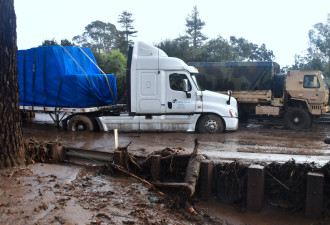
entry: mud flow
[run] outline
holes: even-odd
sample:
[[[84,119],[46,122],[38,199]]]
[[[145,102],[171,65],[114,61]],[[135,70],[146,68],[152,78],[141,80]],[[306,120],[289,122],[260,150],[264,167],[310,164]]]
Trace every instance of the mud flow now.
[[[71,164],[38,164],[0,171],[0,217],[1,224],[63,224],[71,222],[73,224],[258,224],[326,224],[325,220],[312,220],[305,218],[302,211],[292,212],[275,205],[267,204],[260,213],[251,212],[236,204],[225,204],[214,197],[211,201],[205,202],[198,199],[198,194],[185,202],[178,199],[177,193],[169,193],[164,196],[160,196],[145,185],[133,178],[122,175],[108,175],[100,172],[98,167],[88,167]],[[166,147],[183,149],[183,154],[190,154],[194,147],[194,139],[199,139],[199,153],[216,162],[230,162],[234,160],[241,160],[248,163],[259,162],[286,162],[291,159],[304,163],[313,162],[322,166],[330,161],[329,148],[322,140],[330,134],[328,124],[316,123],[310,130],[298,131],[287,130],[279,123],[271,121],[263,121],[253,120],[248,123],[240,126],[238,131],[225,133],[218,135],[206,135],[191,133],[123,133],[119,131],[119,146],[126,146],[131,143],[128,147],[128,151],[137,157],[145,157]],[[87,133],[64,131],[55,127],[49,116],[45,114],[36,114],[36,118],[26,119],[23,123],[23,133],[25,141],[34,138],[45,142],[59,140],[65,147],[110,152],[114,152],[114,137],[112,132],[101,132]],[[193,206],[194,212],[190,211],[190,206]]]

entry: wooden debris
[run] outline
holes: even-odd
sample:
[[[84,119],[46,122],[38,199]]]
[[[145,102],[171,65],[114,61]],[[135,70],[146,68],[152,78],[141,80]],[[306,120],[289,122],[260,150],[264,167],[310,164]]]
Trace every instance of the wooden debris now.
[[[136,172],[136,170],[142,170],[141,166],[137,163],[136,164],[136,159],[134,155],[128,151],[128,147],[132,142],[131,140],[127,145],[123,147],[119,147],[118,150],[118,151],[122,151],[124,154],[123,158],[124,162],[124,165],[123,165],[128,171],[132,171]],[[130,167],[133,166],[133,168]]]
[[[50,156],[48,148],[46,143],[37,141],[35,138],[31,138],[29,142],[28,143],[26,142],[24,143],[26,151],[25,160],[27,165],[28,164],[38,162],[43,162],[41,163],[47,162],[51,162],[52,160],[51,156]]]
[[[113,163],[110,165],[112,166],[116,169],[126,174],[135,178],[144,183],[148,185],[157,193],[161,195],[165,195],[163,194],[165,193],[161,192],[154,187],[154,185],[153,185],[149,182],[141,178],[130,172],[126,170],[120,166]]]
[[[200,165],[201,161],[205,159],[205,157],[201,155],[198,155],[198,148],[199,144],[197,138],[194,140],[195,146],[188,164],[186,171],[186,175],[184,179],[184,182],[188,184],[189,188],[188,196],[191,197],[195,192],[195,188],[199,175],[200,169]]]

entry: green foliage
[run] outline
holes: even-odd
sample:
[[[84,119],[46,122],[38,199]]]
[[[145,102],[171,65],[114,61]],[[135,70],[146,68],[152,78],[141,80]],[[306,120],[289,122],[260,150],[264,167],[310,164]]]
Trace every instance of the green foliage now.
[[[105,23],[101,21],[93,21],[93,22],[89,24],[85,27],[85,31],[82,35],[78,35],[74,37],[73,38],[73,42],[75,42],[82,46],[87,47],[93,49],[97,52],[99,53],[104,52],[108,52],[108,53],[115,49],[117,49],[120,45],[121,35],[120,33],[113,24],[109,23]]]
[[[99,66],[106,74],[115,74],[116,78],[117,90],[117,100],[119,100],[124,94],[126,90],[126,65],[127,59],[125,55],[123,54],[118,50],[114,50],[110,53],[102,52],[101,54],[97,53],[94,54],[94,55]]]
[[[325,61],[318,57],[310,57],[310,55],[305,56],[295,55],[295,64],[290,67],[289,69],[296,70],[319,70],[325,72],[327,71],[327,64]]]
[[[230,42],[236,53],[238,57],[238,61],[272,61],[275,57],[272,50],[267,50],[265,44],[262,44],[260,47],[256,44],[254,44],[243,38],[236,38],[235,36],[231,36],[230,38]]]
[[[274,55],[272,51],[267,49],[263,43],[260,47],[256,44],[251,43],[246,40],[242,38],[236,39],[235,37],[231,37],[230,43],[219,35],[217,38],[210,40],[203,45],[196,47],[189,45],[189,40],[185,36],[172,40],[166,40],[161,42],[156,46],[163,50],[171,57],[177,57],[187,62],[202,62],[206,61],[210,62],[229,61],[271,61],[274,59]]]
[[[59,45],[54,38],[51,40],[44,40],[40,46],[58,46]]]
[[[117,23],[118,22],[123,29],[121,32],[124,34],[125,38],[125,43],[126,51],[123,53],[127,54],[128,46],[134,43],[133,42],[133,41],[128,38],[133,37],[137,37],[133,34],[135,34],[139,31],[134,30],[134,28],[133,24],[134,20],[132,18],[132,14],[126,11],[123,11],[121,15],[120,13]]]
[[[223,38],[219,35],[216,39],[212,39],[207,43],[206,48],[209,55],[207,61],[215,62],[224,61],[233,61],[238,60],[238,53],[236,52],[234,47],[229,44],[227,40]]]
[[[327,23],[323,24],[324,23],[319,23],[315,24],[308,34],[309,36],[309,48],[307,48],[307,54],[303,56],[299,55],[295,55],[295,63],[288,69],[313,70],[319,70],[323,72],[327,76],[329,76],[330,60],[330,14],[328,14]]]
[[[309,36],[311,48],[315,50],[313,51],[318,51],[325,56],[329,58],[330,56],[330,14],[328,14],[327,22],[326,24],[320,23],[315,24],[311,30],[309,32]]]
[[[63,46],[75,46],[74,43],[73,43],[66,39],[62,39],[64,40],[61,40],[60,45]]]
[[[186,19],[186,28],[187,26],[186,33],[188,34],[188,38],[194,47],[200,46],[201,45],[203,41],[207,40],[207,38],[201,31],[204,26],[205,26],[205,22],[200,19],[199,17],[199,13],[197,9],[197,6],[195,6],[192,12],[192,14],[188,15]]]
[[[187,57],[190,53],[189,41],[183,37],[179,37],[179,38],[172,40],[166,39],[168,40],[163,41],[156,45],[156,46],[164,51],[165,51],[166,54],[171,57],[176,57],[181,59],[185,61],[187,61]]]
[[[60,44],[58,44],[58,43],[54,38],[51,40],[44,40],[40,46],[59,46],[57,45],[66,46],[73,46],[75,45],[66,39],[62,39],[60,42]]]
[[[122,70],[126,70],[126,64],[127,60],[125,56],[118,50],[115,50],[110,53],[102,52],[100,55],[100,61],[99,65],[101,65],[103,70],[107,73],[116,74]]]

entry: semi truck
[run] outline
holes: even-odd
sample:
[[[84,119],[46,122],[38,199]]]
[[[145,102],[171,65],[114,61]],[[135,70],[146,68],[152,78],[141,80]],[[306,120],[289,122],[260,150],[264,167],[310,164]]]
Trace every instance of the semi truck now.
[[[280,73],[280,66],[274,62],[192,62],[187,64],[196,67],[199,71],[197,78],[202,88],[222,93],[228,89],[232,90],[232,96],[236,98],[238,102],[239,120],[244,123],[252,114],[258,117],[263,117],[268,116],[282,118],[286,126],[291,129],[305,129],[310,127],[312,119],[321,115],[328,111],[328,101],[329,91],[323,75],[320,71],[311,71],[291,70],[284,73]]]
[[[102,73],[95,60],[90,49],[78,47],[50,46],[18,51],[18,64],[20,91],[20,109],[26,112],[40,112],[49,113],[57,124],[61,123],[64,129],[75,131],[93,131],[97,130],[108,131],[115,129],[122,131],[176,131],[209,133],[213,134],[238,129],[238,121],[237,100],[230,95],[201,90],[196,79],[197,69],[188,65],[180,59],[167,56],[165,52],[151,45],[139,41],[129,48],[126,79],[127,89],[127,104],[116,104],[116,82],[115,75]]]

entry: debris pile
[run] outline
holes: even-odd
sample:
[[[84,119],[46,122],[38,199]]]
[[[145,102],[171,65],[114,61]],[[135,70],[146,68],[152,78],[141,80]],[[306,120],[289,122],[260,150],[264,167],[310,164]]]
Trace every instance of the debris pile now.
[[[299,164],[292,160],[283,164],[275,162],[265,165],[265,199],[270,205],[286,209],[292,211],[299,211],[304,210],[306,202],[306,186],[307,174],[310,172],[316,172],[324,174],[324,203],[325,215],[330,215],[330,162],[321,168],[314,164],[303,163],[305,164]],[[223,162],[215,164],[213,170],[213,191],[221,202],[229,203],[236,205],[239,211],[245,211],[247,196],[247,171],[250,164],[245,164],[238,161],[232,162]]]
[[[58,139],[54,142],[48,142],[38,141],[34,138],[31,138],[29,142],[25,142],[24,144],[25,150],[25,161],[26,165],[40,162],[38,163],[57,163],[65,160],[66,157],[61,143],[57,141],[59,140]]]
[[[26,152],[25,158],[26,164],[31,164],[39,162],[43,163],[47,162],[51,162],[53,161],[50,154],[49,150],[46,143],[41,141],[42,142],[40,142],[33,138],[31,138],[29,142],[25,142],[24,145]]]
[[[243,163],[238,161],[236,161],[229,163],[220,163],[215,165],[213,175],[214,173],[214,190],[217,195],[218,199],[223,202],[228,203],[235,204],[241,207],[242,209],[245,208],[246,202],[247,178],[247,169],[249,165]]]
[[[266,166],[265,187],[265,195],[269,203],[274,206],[278,206],[284,208],[294,211],[300,210],[304,208],[305,204],[306,192],[306,183],[307,173],[317,170],[313,164],[297,164],[293,159],[283,164],[281,164],[274,162]]]

